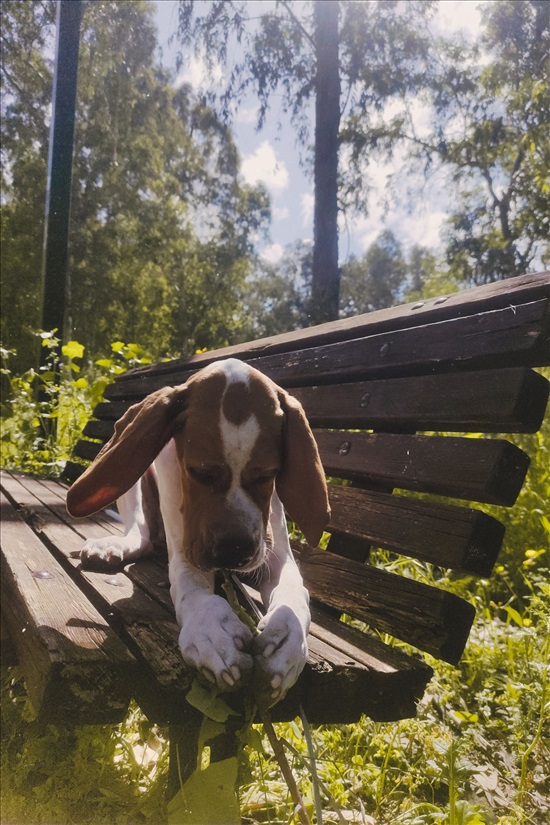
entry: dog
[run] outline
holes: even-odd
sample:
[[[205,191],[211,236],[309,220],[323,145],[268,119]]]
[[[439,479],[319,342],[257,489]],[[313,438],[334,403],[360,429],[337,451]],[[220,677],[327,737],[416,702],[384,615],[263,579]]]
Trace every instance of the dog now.
[[[179,646],[185,663],[223,691],[236,690],[259,672],[266,705],[282,699],[301,673],[307,659],[307,637],[310,621],[309,598],[290,547],[285,511],[301,530],[309,544],[316,547],[330,518],[326,482],[314,437],[300,403],[261,372],[232,357],[204,367],[179,386],[162,388],[129,409],[115,426],[115,434],[68,492],[67,509],[72,516],[85,517],[116,501],[125,529],[125,536],[88,540],[80,554],[84,563],[120,566],[152,552],[159,509],[168,551],[170,591],[180,629]],[[255,638],[224,599],[213,592],[216,570],[254,574],[266,609]]]

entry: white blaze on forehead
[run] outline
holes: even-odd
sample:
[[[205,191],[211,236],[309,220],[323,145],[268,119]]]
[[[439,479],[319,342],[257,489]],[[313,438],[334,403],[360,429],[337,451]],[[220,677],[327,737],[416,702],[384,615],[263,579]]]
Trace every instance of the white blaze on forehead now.
[[[241,480],[242,472],[250,460],[252,453],[260,432],[260,427],[257,417],[252,413],[240,424],[233,423],[226,418],[223,411],[223,398],[220,407],[220,429],[225,459],[231,470],[231,484],[228,494],[228,501],[251,531],[256,534],[262,534],[262,518],[260,510],[242,488]],[[236,359],[229,359],[221,364],[227,380],[226,388],[235,383],[249,384],[250,372],[246,365]]]
[[[260,432],[260,427],[256,416],[252,414],[242,423],[237,425],[228,421],[221,409],[220,414],[220,428],[225,458],[232,471],[232,486],[240,484],[241,474],[249,460]]]
[[[239,424],[234,424],[225,417],[223,410],[223,398],[220,407],[220,428],[226,461],[232,470],[232,487],[239,486],[242,471],[250,459],[252,452],[260,431],[259,423],[255,415],[251,413],[248,418]],[[250,381],[250,368],[242,362],[236,359],[231,358],[219,363],[226,377],[226,388],[233,384],[241,383],[248,387]]]

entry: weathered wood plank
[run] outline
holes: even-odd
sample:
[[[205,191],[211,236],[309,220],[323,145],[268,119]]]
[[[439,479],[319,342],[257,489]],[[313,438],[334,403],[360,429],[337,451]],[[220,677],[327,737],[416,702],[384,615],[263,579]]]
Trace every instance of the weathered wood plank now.
[[[77,577],[85,582],[93,600],[103,612],[109,613],[111,622],[141,663],[132,684],[133,695],[149,717],[163,723],[183,724],[187,715],[185,696],[191,677],[184,667],[177,646],[177,626],[173,620],[165,567],[152,560],[143,560],[118,573],[82,570],[76,557],[84,538],[108,535],[106,525],[86,519],[75,522],[78,532],[65,523],[71,520],[64,510],[63,501],[53,483],[24,477],[9,480],[10,492],[17,497],[38,529],[61,551]],[[338,715],[358,719],[365,712],[382,721],[414,714],[415,704],[429,676],[427,666],[361,634],[357,639],[333,645],[329,634],[314,623],[310,639],[311,653],[306,675],[300,686],[277,707],[275,717],[278,721],[294,719],[302,703],[312,722],[334,721]],[[334,680],[339,686],[339,699],[325,706],[319,697],[327,695]],[[354,630],[342,627],[344,635]],[[402,668],[406,670],[407,680],[402,675]],[[43,509],[36,506],[39,498]],[[341,679],[344,673],[351,678]]]
[[[369,485],[384,485],[388,487],[426,492],[473,501],[511,506],[515,501],[523,483],[530,459],[521,449],[503,440],[404,435],[342,431],[314,430],[325,472],[329,475]]]
[[[302,404],[313,427],[373,429],[391,431],[433,431],[493,433],[536,432],[542,423],[549,393],[549,382],[541,375],[530,370],[512,368],[504,370],[483,370],[478,372],[414,377],[293,389],[292,393]]]
[[[470,432],[536,432],[542,423],[549,395],[549,382],[541,375],[531,370],[522,368],[501,369],[342,383],[326,386],[294,387],[291,392],[303,405],[312,427],[358,428],[384,430]],[[96,418],[113,423],[123,415],[132,401],[112,401],[99,404],[95,411]]]
[[[494,518],[472,508],[449,506],[419,500],[406,496],[390,495],[352,488],[331,486],[329,491],[332,511],[331,520],[327,530],[362,540],[368,545],[377,546],[447,568],[455,569],[481,576],[489,576],[501,546],[505,530],[504,526]]]
[[[361,378],[376,378],[442,372],[456,367],[472,369],[497,368],[532,363],[529,353],[538,348],[545,331],[548,300],[491,311],[478,315],[451,319],[443,322],[369,335],[362,338],[272,355],[264,355],[245,359],[280,385],[289,388],[311,384],[327,384]],[[144,395],[170,383],[181,383],[196,369],[183,374],[179,371],[146,377],[144,373],[133,379],[118,381],[106,388],[105,397],[111,399]]]
[[[42,720],[61,724],[115,723],[123,719],[128,707],[135,660],[106,622],[30,528],[17,513],[6,497],[2,494],[2,607],[33,704]]]
[[[7,476],[2,478],[2,483],[12,499],[22,507],[35,529],[49,544],[50,548],[58,553],[58,558],[66,564],[91,602],[110,622],[135,656],[139,664],[130,681],[129,689],[149,718],[162,721],[161,711],[173,704],[180,706],[193,677],[184,666],[177,643],[179,629],[174,617],[146,594],[122,571],[118,572],[82,569],[79,557],[84,541],[89,538],[99,538],[110,534],[105,527],[91,519],[71,520],[56,496],[45,488],[36,480],[25,476],[16,478]]]
[[[470,316],[485,311],[502,309],[541,300],[550,300],[550,272],[533,273],[440,297],[398,306],[276,336],[236,345],[165,363],[135,369],[121,376],[119,381],[131,380],[136,377],[158,376],[178,371],[183,377],[189,368],[198,369],[219,358],[234,357],[246,358],[266,354],[273,354],[358,338],[373,333],[381,333],[439,322],[458,317]],[[550,320],[547,316],[545,322],[546,338],[541,339],[541,349],[546,343],[546,355],[541,351],[539,365],[548,364],[548,336]]]
[[[304,580],[313,598],[328,606],[366,622],[372,627],[392,635],[445,661],[456,664],[462,654],[475,613],[474,607],[453,594],[377,568],[341,557],[327,551],[305,550],[303,546],[293,544]]]

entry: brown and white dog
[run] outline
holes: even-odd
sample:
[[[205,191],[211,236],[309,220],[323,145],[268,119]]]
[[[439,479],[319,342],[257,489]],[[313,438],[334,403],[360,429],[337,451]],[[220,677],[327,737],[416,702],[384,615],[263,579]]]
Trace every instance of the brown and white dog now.
[[[115,434],[68,492],[67,509],[75,517],[87,516],[117,500],[126,535],[87,541],[82,552],[82,560],[116,566],[136,559],[152,551],[159,506],[168,548],[171,594],[180,630],[179,645],[184,661],[224,691],[240,687],[255,668],[270,704],[282,698],[298,677],[306,661],[309,621],[309,597],[291,552],[283,506],[313,547],[317,544],[330,517],[325,480],[316,444],[300,403],[264,375],[235,358],[209,364],[179,387],[161,389],[130,408],[115,426]],[[255,573],[266,609],[255,639],[224,599],[214,594],[214,571],[224,569]]]

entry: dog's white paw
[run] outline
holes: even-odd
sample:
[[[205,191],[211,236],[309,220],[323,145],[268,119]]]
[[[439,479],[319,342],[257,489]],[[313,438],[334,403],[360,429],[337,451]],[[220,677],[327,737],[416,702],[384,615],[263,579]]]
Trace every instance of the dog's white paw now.
[[[142,555],[148,551],[149,547],[143,547],[141,543],[131,536],[110,536],[86,541],[80,555],[82,561],[86,566],[112,568],[119,567],[125,562]]]
[[[258,625],[261,634],[254,639],[255,689],[259,703],[265,706],[271,706],[284,697],[298,678],[306,662],[308,653],[306,634],[302,624],[292,609],[285,605],[280,605],[265,615]]]
[[[250,647],[252,640],[252,633],[238,618],[225,600],[219,596],[211,595],[200,604],[183,622],[179,637],[179,646],[185,663],[199,672],[210,682],[214,684],[222,691],[234,690],[242,686],[253,667],[253,657],[245,651]]]

